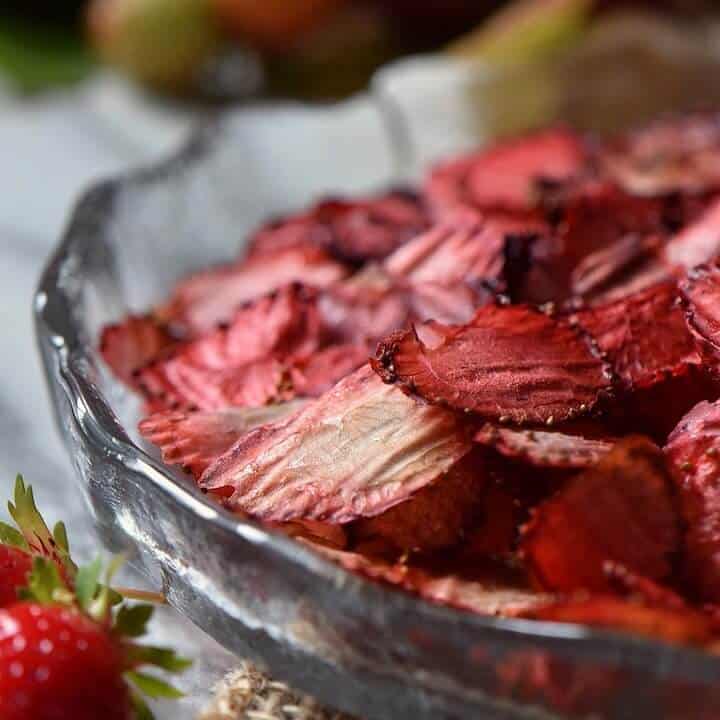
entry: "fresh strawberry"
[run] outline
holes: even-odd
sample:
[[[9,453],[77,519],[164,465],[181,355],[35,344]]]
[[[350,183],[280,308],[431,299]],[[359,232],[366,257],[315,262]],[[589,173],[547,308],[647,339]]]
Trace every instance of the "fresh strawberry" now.
[[[137,644],[136,638],[142,636],[153,611],[150,605],[129,605],[109,584],[119,563],[113,561],[101,584],[102,565],[99,560],[86,567],[77,568],[70,559],[64,527],[58,526],[51,535],[34,504],[32,490],[18,477],[14,503],[9,509],[21,532],[4,523],[0,528],[0,551],[8,558],[7,571],[3,565],[3,597],[7,596],[8,604],[0,610],[0,719],[12,720],[150,720],[152,715],[142,696],[171,698],[180,696],[179,692],[161,679],[141,671],[150,665],[171,672],[181,672],[190,664],[170,650]]]
[[[22,476],[17,476],[14,497],[15,502],[8,505],[9,511],[18,528],[0,522],[0,609],[18,600],[18,590],[27,584],[33,557],[43,557],[53,561],[64,579],[70,586],[74,581],[76,568],[70,557],[66,530],[62,523],[58,523],[51,532],[37,508],[31,487],[26,487]]]
[[[17,602],[18,589],[24,587],[27,583],[32,566],[32,558],[28,553],[15,547],[0,544],[0,609]]]
[[[120,646],[105,628],[80,612],[60,605],[43,605],[36,603],[21,603],[0,612],[0,716],[6,720],[43,720],[53,718],[72,718],[76,720],[128,720],[133,717],[130,693],[122,677],[123,659]]]

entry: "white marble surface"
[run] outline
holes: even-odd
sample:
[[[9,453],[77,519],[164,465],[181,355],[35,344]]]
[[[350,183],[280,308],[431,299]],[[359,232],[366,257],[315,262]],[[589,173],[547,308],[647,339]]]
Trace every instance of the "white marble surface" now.
[[[31,299],[43,262],[60,235],[70,209],[79,192],[93,180],[165,154],[181,140],[193,118],[136,100],[117,80],[100,77],[77,91],[23,102],[0,92],[0,303],[0,499],[9,497],[16,472],[22,472],[35,487],[38,500],[50,520],[66,519],[76,554],[82,562],[98,553],[98,543],[71,475],[72,471],[53,426],[34,342],[31,318]],[[197,661],[180,683],[188,694],[182,702],[156,705],[157,720],[190,720],[206,700],[209,686],[234,664],[233,658],[168,608],[158,612],[152,641],[171,644]]]

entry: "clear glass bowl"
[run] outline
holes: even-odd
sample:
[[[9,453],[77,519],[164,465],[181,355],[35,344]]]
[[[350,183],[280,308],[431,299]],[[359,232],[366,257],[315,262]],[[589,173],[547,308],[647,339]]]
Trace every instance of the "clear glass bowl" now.
[[[720,708],[720,659],[696,651],[577,626],[486,618],[435,606],[348,573],[286,537],[234,517],[205,498],[186,478],[163,465],[136,435],[137,400],[110,377],[96,354],[97,331],[105,324],[159,300],[183,274],[234,254],[242,235],[266,217],[307,203],[319,194],[366,191],[396,182],[424,160],[408,153],[396,117],[402,101],[392,107],[367,97],[325,109],[293,106],[243,110],[208,124],[181,154],[161,166],[97,185],[79,202],[65,236],[42,277],[35,303],[37,333],[59,428],[103,540],[112,550],[131,550],[138,566],[163,587],[171,604],[232,651],[271,666],[275,675],[339,708],[372,720],[463,718],[591,717],[596,718],[717,718]]]

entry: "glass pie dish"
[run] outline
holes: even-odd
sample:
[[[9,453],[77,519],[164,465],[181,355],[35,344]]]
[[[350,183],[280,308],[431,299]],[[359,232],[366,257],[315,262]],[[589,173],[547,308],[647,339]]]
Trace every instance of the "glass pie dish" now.
[[[307,204],[319,195],[368,191],[405,180],[429,159],[406,140],[417,111],[417,95],[410,104],[384,77],[375,94],[325,109],[293,106],[241,110],[208,123],[181,153],[162,165],[99,184],[80,200],[61,244],[47,266],[35,300],[37,332],[58,424],[102,538],[112,550],[130,550],[138,567],[162,587],[172,605],[233,652],[271,666],[273,674],[333,706],[371,720],[459,718],[595,717],[600,718],[716,718],[720,707],[720,659],[711,654],[579,626],[481,617],[435,606],[352,575],[289,538],[232,515],[201,494],[187,478],[162,464],[136,433],[139,404],[103,367],[96,348],[100,328],[127,313],[153,305],[182,275],[234,254],[237,240],[269,216]]]

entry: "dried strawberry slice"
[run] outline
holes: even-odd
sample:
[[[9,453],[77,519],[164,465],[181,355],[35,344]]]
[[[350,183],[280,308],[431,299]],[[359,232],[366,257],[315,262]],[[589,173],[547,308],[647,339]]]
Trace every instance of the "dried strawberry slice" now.
[[[574,269],[571,276],[571,291],[574,296],[581,296],[588,302],[595,304],[605,303],[626,297],[669,278],[671,272],[661,261],[657,253],[662,243],[658,236],[648,236],[628,235],[614,243],[585,257]]]
[[[478,513],[478,521],[475,527],[468,530],[461,554],[475,562],[479,556],[497,556],[506,555],[514,549],[517,540],[521,505],[511,491],[494,480],[485,484],[485,488]]]
[[[283,359],[310,355],[319,348],[325,331],[314,295],[296,284],[284,288],[274,295],[264,297],[238,311],[229,325],[180,346],[173,355],[156,362],[140,371],[138,379],[141,389],[151,402],[159,400],[171,408],[174,403],[183,407],[194,406],[209,411],[242,402],[238,399],[247,395],[280,397],[273,389],[284,382]]]
[[[481,454],[474,452],[467,455],[444,476],[422,489],[409,499],[376,517],[358,520],[351,525],[354,537],[359,542],[381,539],[400,551],[421,550],[425,551],[449,547],[457,543],[479,511],[485,488],[486,475]]]
[[[274,358],[267,358],[236,368],[217,370],[197,367],[187,363],[152,365],[142,370],[139,379],[139,386],[145,396],[147,411],[152,413],[167,410],[194,410],[198,409],[210,411],[233,406],[242,407],[260,407],[264,405],[289,401],[297,396],[291,381],[289,364]]]
[[[130,315],[120,323],[107,326],[103,329],[99,345],[101,355],[114,374],[128,385],[135,385],[137,371],[176,343],[175,339],[170,335],[164,327],[148,316],[136,316]]]
[[[331,346],[296,361],[289,367],[289,376],[294,392],[301,397],[318,397],[330,389],[339,381],[367,363],[369,354],[366,345],[343,344]]]
[[[584,169],[587,154],[582,140],[568,130],[548,130],[494,145],[477,153],[461,157],[438,167],[432,172],[425,188],[431,206],[440,213],[461,207],[522,211],[532,208],[535,204],[537,183],[542,180],[563,181],[580,174]]]
[[[506,290],[506,271],[513,258],[509,247],[518,243],[526,246],[528,256],[532,245],[539,236],[547,231],[545,224],[536,220],[481,215],[471,211],[461,211],[450,215],[426,233],[417,237],[399,249],[385,261],[384,268],[392,276],[413,285],[427,283],[451,286],[460,283],[468,283],[476,288],[482,282],[498,290]]]
[[[288,403],[257,408],[230,408],[214,411],[170,411],[153,414],[141,421],[139,427],[141,434],[161,450],[163,459],[166,463],[180,466],[198,478],[209,465],[231,447],[245,433],[259,426],[285,418],[304,407],[305,401],[295,401]]]
[[[720,474],[717,469],[720,456],[720,403],[701,402],[686,415],[671,434],[664,451],[673,469],[686,528],[684,565],[686,573],[696,592],[705,600],[712,602],[720,602]]]
[[[303,518],[345,523],[358,518],[378,515],[407,499],[440,477],[470,450],[471,444],[463,423],[451,412],[417,403],[396,389],[383,384],[367,366],[344,380],[288,422],[265,426],[247,435],[207,470],[201,479],[201,486],[223,496],[228,507],[265,520],[284,521]]]
[[[612,380],[609,368],[598,356],[589,340],[564,319],[550,316],[527,306],[501,306],[491,305],[480,309],[469,325],[445,329],[445,340],[433,347],[425,346],[416,333],[411,331],[400,332],[387,338],[379,347],[373,366],[386,383],[394,383],[429,402],[475,413],[487,418],[501,421],[553,423],[568,419],[592,409],[603,394],[611,389]]]
[[[359,274],[322,292],[318,299],[319,309],[334,341],[374,347],[381,339],[399,328],[408,327],[415,321],[423,322],[431,318],[446,323],[460,323],[469,321],[477,309],[493,297],[490,291],[460,283],[449,285],[427,282],[411,285],[400,279],[393,279],[379,268],[370,266]]]
[[[577,624],[627,632],[653,638],[670,643],[700,645],[708,645],[717,635],[717,630],[712,620],[704,613],[688,608],[671,608],[650,605],[619,598],[609,595],[600,594],[587,597],[564,599],[545,606],[532,608],[522,613],[522,617],[545,621]]]
[[[392,278],[378,266],[369,266],[352,277],[325,290],[319,295],[318,304],[323,320],[335,341],[360,345],[373,344],[393,330],[407,325],[410,315],[408,292],[403,288],[398,286]]]
[[[662,233],[665,228],[663,203],[658,200],[634,197],[624,192],[613,184],[603,180],[592,180],[581,183],[570,185],[570,190],[559,210],[559,231],[566,255],[577,261],[592,253],[610,246],[625,236],[632,235],[646,236]]]
[[[552,591],[569,592],[580,590],[603,592],[612,589],[603,568],[607,561],[619,563],[653,580],[663,580],[671,575],[673,559],[681,544],[679,520],[674,507],[671,480],[661,451],[647,439],[629,438],[620,442],[595,465],[573,479],[552,498],[540,504],[524,531],[520,546],[527,565],[541,588]]]
[[[687,279],[680,286],[681,292],[687,308],[686,319],[689,328],[703,357],[716,369],[720,358],[720,268],[714,264],[697,268],[688,273]]]
[[[711,260],[720,253],[720,199],[715,199],[694,222],[686,226],[667,243],[663,251],[663,260],[668,267],[683,270],[688,270]],[[718,158],[720,171],[720,148],[719,146]]]
[[[293,247],[322,247],[341,260],[356,263],[381,260],[405,242],[427,228],[428,220],[420,198],[412,192],[397,190],[372,198],[357,200],[329,199],[320,203],[307,212],[277,221],[263,228],[250,239],[249,254],[253,256]]]
[[[603,172],[616,181],[630,194],[645,196],[658,196],[676,192],[695,193],[720,186],[720,116],[713,114],[694,114],[657,122],[639,130],[624,134],[607,143],[599,156]]]
[[[599,348],[609,360],[616,374],[627,389],[650,387],[670,377],[685,374],[691,367],[700,365],[701,361],[686,325],[682,310],[679,305],[677,289],[674,283],[662,283],[615,302],[579,312],[574,318],[595,340]]]
[[[613,440],[589,439],[581,436],[562,433],[499,427],[488,422],[475,436],[475,441],[483,445],[493,448],[506,457],[519,460],[532,466],[568,469],[579,469],[595,465],[613,446]]]
[[[624,596],[639,599],[647,604],[657,607],[664,607],[672,609],[684,609],[689,607],[685,599],[672,589],[631,571],[627,568],[616,563],[609,562],[605,564],[604,570],[611,584],[616,591]]]
[[[178,285],[168,303],[157,309],[156,314],[162,321],[191,336],[199,335],[213,329],[220,324],[230,321],[239,307],[248,302],[271,293],[291,283],[300,283],[312,287],[322,288],[327,287],[342,279],[347,273],[346,269],[321,249],[312,247],[291,247],[272,253],[267,253],[240,263],[223,266],[192,275]]]
[[[528,612],[533,608],[547,605],[552,597],[534,592],[523,581],[523,576],[507,577],[507,573],[500,576],[496,572],[472,579],[456,574],[449,574],[398,562],[394,563],[357,553],[336,550],[311,544],[316,551],[348,570],[372,580],[403,589],[436,604],[487,616],[502,616],[513,617]]]

